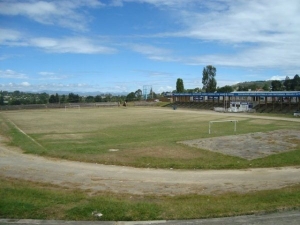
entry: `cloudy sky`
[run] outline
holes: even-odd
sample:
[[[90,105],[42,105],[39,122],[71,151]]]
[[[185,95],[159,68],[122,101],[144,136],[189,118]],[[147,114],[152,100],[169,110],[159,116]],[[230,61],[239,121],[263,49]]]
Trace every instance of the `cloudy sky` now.
[[[57,91],[84,92],[97,91],[115,93],[142,90],[144,85],[151,85],[156,93],[175,90],[177,78],[183,79],[185,88],[202,88],[202,70],[207,65],[214,65],[217,69],[216,81],[219,87],[245,81],[284,79],[287,75],[291,78],[300,73],[300,0],[144,0],[13,0],[0,0],[0,90],[40,91],[48,90]]]

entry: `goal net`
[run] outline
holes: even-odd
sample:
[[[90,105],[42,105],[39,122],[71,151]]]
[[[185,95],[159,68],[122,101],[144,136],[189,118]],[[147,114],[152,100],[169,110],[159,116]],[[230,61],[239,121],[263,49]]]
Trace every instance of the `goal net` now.
[[[234,132],[236,132],[237,128],[237,124],[238,120],[222,120],[218,121],[209,121],[209,131],[208,129],[209,134],[211,134],[213,126],[211,126],[215,123],[225,123],[232,122],[234,124],[233,129]],[[223,127],[218,127],[219,129]],[[227,125],[226,127],[228,127]]]
[[[80,112],[80,105],[71,104],[69,105],[65,105],[65,111],[67,111],[67,109],[78,109]]]

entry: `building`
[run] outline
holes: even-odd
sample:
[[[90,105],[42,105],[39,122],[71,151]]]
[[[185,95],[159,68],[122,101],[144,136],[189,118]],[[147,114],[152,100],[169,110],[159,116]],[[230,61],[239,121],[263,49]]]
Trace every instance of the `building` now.
[[[226,111],[236,112],[245,111],[253,108],[257,106],[278,107],[286,107],[297,106],[300,110],[300,91],[238,91],[228,93],[171,93],[167,96],[172,99],[170,100],[175,103],[184,102],[188,102],[192,103],[199,102],[210,102],[214,105],[223,105],[224,109],[230,109]]]

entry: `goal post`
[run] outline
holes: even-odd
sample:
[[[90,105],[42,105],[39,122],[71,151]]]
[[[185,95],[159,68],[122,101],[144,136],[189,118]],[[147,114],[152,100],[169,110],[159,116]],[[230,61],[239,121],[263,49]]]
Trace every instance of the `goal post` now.
[[[67,108],[72,108],[79,109],[80,112],[80,105],[75,105],[71,104],[69,105],[65,105],[65,111],[67,111]]]
[[[209,121],[209,134],[211,134],[211,128],[213,123],[230,122],[233,122],[234,124],[234,132],[236,132],[237,128],[237,124],[238,120],[221,120],[219,121]]]

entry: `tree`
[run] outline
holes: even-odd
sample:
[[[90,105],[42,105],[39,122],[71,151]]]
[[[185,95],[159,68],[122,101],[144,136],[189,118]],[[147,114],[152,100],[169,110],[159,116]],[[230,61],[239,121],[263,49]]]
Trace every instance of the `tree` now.
[[[154,92],[152,88],[151,87],[149,95],[151,99],[156,99],[157,98],[157,94]]]
[[[128,94],[126,98],[127,101],[134,101],[135,99],[135,94],[136,93],[132,92]]]
[[[287,91],[291,91],[292,89],[292,81],[287,75],[284,82],[285,90]]]
[[[55,97],[55,95],[51,95],[49,99],[49,103],[57,103]]]
[[[262,88],[264,91],[269,91],[270,89],[269,85],[268,85],[266,82]]]
[[[85,98],[85,102],[90,103],[94,102],[94,96],[88,96]]]
[[[59,99],[60,101],[59,96],[56,92],[56,95],[51,95],[49,99],[49,103],[59,103]]]
[[[95,96],[95,102],[102,102],[102,97],[100,95],[96,95],[98,96]]]
[[[45,93],[41,93],[39,97],[39,103],[42,104],[47,104],[49,99],[49,95],[48,94],[44,92]]]
[[[216,74],[216,68],[210,64],[203,69],[203,75],[202,80],[203,88],[207,93],[210,92],[214,92],[216,91],[217,83],[215,78]]]
[[[70,93],[69,92],[68,101],[70,103],[76,103],[80,102],[80,99],[78,94]]]
[[[4,98],[2,90],[0,93],[0,105],[4,105]]]
[[[296,74],[293,79],[292,84],[292,90],[297,91],[299,91],[300,89],[300,78],[298,74]]]
[[[143,90],[139,89],[135,92],[135,96],[138,101],[142,99],[142,91]]]
[[[184,87],[183,80],[180,78],[178,78],[176,84],[176,92],[179,93],[183,93],[184,91]]]
[[[66,95],[62,95],[60,101],[60,103],[66,103],[67,99],[66,101]]]
[[[271,87],[272,91],[282,91],[283,87],[282,82],[278,80],[273,80],[271,83]]]
[[[220,93],[229,93],[234,91],[233,87],[228,85],[226,85],[226,86],[218,88],[217,87],[217,92]]]

